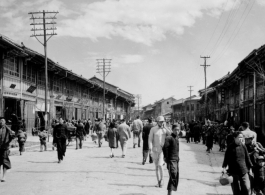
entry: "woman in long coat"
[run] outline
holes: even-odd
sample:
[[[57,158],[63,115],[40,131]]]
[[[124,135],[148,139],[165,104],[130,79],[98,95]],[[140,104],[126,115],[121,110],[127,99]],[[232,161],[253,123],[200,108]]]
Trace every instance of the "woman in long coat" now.
[[[107,137],[109,142],[109,146],[111,150],[111,154],[110,157],[112,158],[114,157],[113,150],[113,149],[118,148],[118,136],[117,129],[115,127],[115,123],[110,123],[109,129],[107,133]]]

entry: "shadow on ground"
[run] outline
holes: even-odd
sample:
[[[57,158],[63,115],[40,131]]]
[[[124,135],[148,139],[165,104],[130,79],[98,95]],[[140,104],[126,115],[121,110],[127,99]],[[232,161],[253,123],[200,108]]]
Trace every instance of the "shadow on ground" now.
[[[122,195],[146,195],[148,194],[138,193],[128,193],[124,194],[119,194]]]
[[[128,169],[135,170],[146,171],[150,171],[154,172],[154,169],[150,169],[140,168],[131,167],[127,167]]]
[[[183,180],[188,180],[193,181],[206,185],[213,187],[219,186],[222,185],[218,182],[212,182],[201,180],[189,178],[185,178],[181,177],[178,179]]]
[[[139,187],[144,188],[146,187],[150,188],[150,187],[154,188],[154,185],[144,185],[130,184],[108,184],[111,185],[118,186],[131,187]]]

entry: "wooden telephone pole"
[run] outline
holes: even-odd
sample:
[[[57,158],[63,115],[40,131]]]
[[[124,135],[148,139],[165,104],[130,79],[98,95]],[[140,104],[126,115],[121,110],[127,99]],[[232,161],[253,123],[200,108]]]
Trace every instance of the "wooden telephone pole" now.
[[[105,122],[105,79],[111,71],[111,59],[106,59],[102,58],[104,59],[97,59],[97,73],[99,73],[103,78],[103,118]]]
[[[33,25],[33,28],[30,30],[34,32],[33,33],[30,37],[34,37],[44,46],[45,62],[45,114],[44,118],[45,122],[45,130],[47,127],[47,123],[48,119],[47,114],[47,98],[48,92],[47,94],[48,86],[48,82],[47,53],[47,43],[50,38],[54,35],[58,35],[55,32],[55,30],[58,30],[53,26],[57,23],[53,21],[56,19],[56,15],[60,12],[56,11],[57,12],[53,11],[52,12],[43,10],[42,12],[31,12],[27,13],[29,14],[33,17],[29,18],[33,20],[33,22],[29,25]],[[43,36],[44,38],[43,43],[38,39],[38,36]],[[36,32],[39,31],[43,31],[43,33],[37,34]],[[38,25],[43,27],[41,28],[36,28]],[[37,15],[41,15],[40,17],[36,17]],[[39,20],[41,22],[35,22]],[[47,14],[50,16],[48,16],[45,14]],[[49,36],[48,38],[47,40],[47,36]],[[49,15],[53,15],[54,16],[51,16]]]
[[[207,117],[207,106],[208,108],[207,101],[207,79],[206,68],[211,65],[207,65],[207,59],[211,57],[209,56],[201,56],[199,57],[204,59],[204,65],[200,65],[204,67],[205,82],[205,120]]]

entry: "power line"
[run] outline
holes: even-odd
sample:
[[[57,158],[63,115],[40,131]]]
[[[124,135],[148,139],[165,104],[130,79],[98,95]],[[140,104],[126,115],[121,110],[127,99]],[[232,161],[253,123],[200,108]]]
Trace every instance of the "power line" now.
[[[210,55],[213,55],[216,51],[222,41],[224,36],[227,32],[227,31],[229,28],[231,24],[230,21],[232,21],[235,15],[235,12],[236,14],[240,6],[238,7],[235,11],[234,9],[236,5],[236,2],[238,1],[235,0],[233,6],[232,10],[234,11],[230,11],[229,15],[228,16],[223,29],[212,50],[211,49],[212,53],[211,51]],[[243,3],[241,1],[241,4],[240,5]]]
[[[222,8],[222,12],[220,17],[219,18],[217,25],[216,25],[214,30],[211,36],[211,37],[208,42],[202,53],[203,55],[205,51],[209,45],[209,44],[211,41],[213,37],[213,36],[215,33],[217,29],[217,27],[218,27],[222,17],[223,17],[224,12],[226,7],[229,0],[227,0],[226,3]]]
[[[244,18],[245,11],[246,13],[248,6],[249,8],[250,3],[248,4],[243,13],[240,17],[244,19],[239,22],[238,22],[237,26],[234,30],[232,34],[227,43],[220,54],[216,57],[212,63],[214,63],[221,59],[222,55],[230,46],[236,37],[237,35],[240,31],[245,21],[253,7],[255,3],[255,0],[253,0],[252,4],[249,10],[248,9],[248,13],[247,13]],[[239,25],[239,29],[238,27]]]
[[[48,79],[47,60],[47,43],[49,40],[53,35],[57,35],[54,31],[58,29],[57,28],[53,26],[57,23],[53,21],[56,19],[56,15],[60,12],[56,11],[57,12],[53,11],[52,12],[43,10],[42,12],[31,12],[27,13],[29,14],[33,17],[29,18],[33,20],[33,22],[29,25],[32,25],[34,27],[30,30],[34,32],[33,33],[30,37],[34,37],[44,46],[45,62],[45,118],[44,116],[45,124],[45,130],[47,126],[47,101]],[[43,36],[44,38],[43,43],[38,39],[38,36]],[[36,34],[36,31],[43,31],[43,34]],[[54,16],[48,16],[47,18],[46,14],[54,14]],[[37,28],[35,27],[39,25],[43,27],[41,28]],[[43,17],[35,17],[40,14]],[[46,27],[50,25],[52,25],[52,27]],[[42,22],[35,22],[37,21],[41,21],[42,19]],[[47,36],[49,36],[48,40],[47,37]]]

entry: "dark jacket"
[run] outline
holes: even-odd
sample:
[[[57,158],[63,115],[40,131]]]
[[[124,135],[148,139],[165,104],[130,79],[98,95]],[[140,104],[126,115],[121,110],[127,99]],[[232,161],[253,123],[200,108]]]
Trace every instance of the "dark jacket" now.
[[[9,145],[13,138],[14,140],[15,136],[15,132],[14,132],[8,127],[4,125],[3,127],[0,127],[0,149],[3,150],[7,150],[9,149]]]
[[[174,160],[178,162],[179,160],[179,140],[178,136],[173,133],[172,132],[171,136],[166,137],[165,142],[163,147],[163,151],[164,157],[167,163],[168,162],[172,160]]]
[[[241,175],[241,176],[247,173],[252,166],[253,166],[250,159],[246,146],[242,144],[237,144],[234,142],[228,147],[225,153],[225,155],[223,163],[223,168],[229,167],[228,172],[228,173],[237,175]]]
[[[79,138],[83,138],[86,133],[85,132],[84,125],[82,123],[78,123],[76,126],[76,136]]]
[[[150,131],[153,126],[152,124],[147,124],[147,125],[143,127],[142,140],[143,138],[143,150],[149,150],[148,142],[149,136]]]
[[[56,142],[56,140],[61,138],[66,139],[67,137],[67,128],[66,124],[59,124],[54,127],[53,136],[54,142]]]

